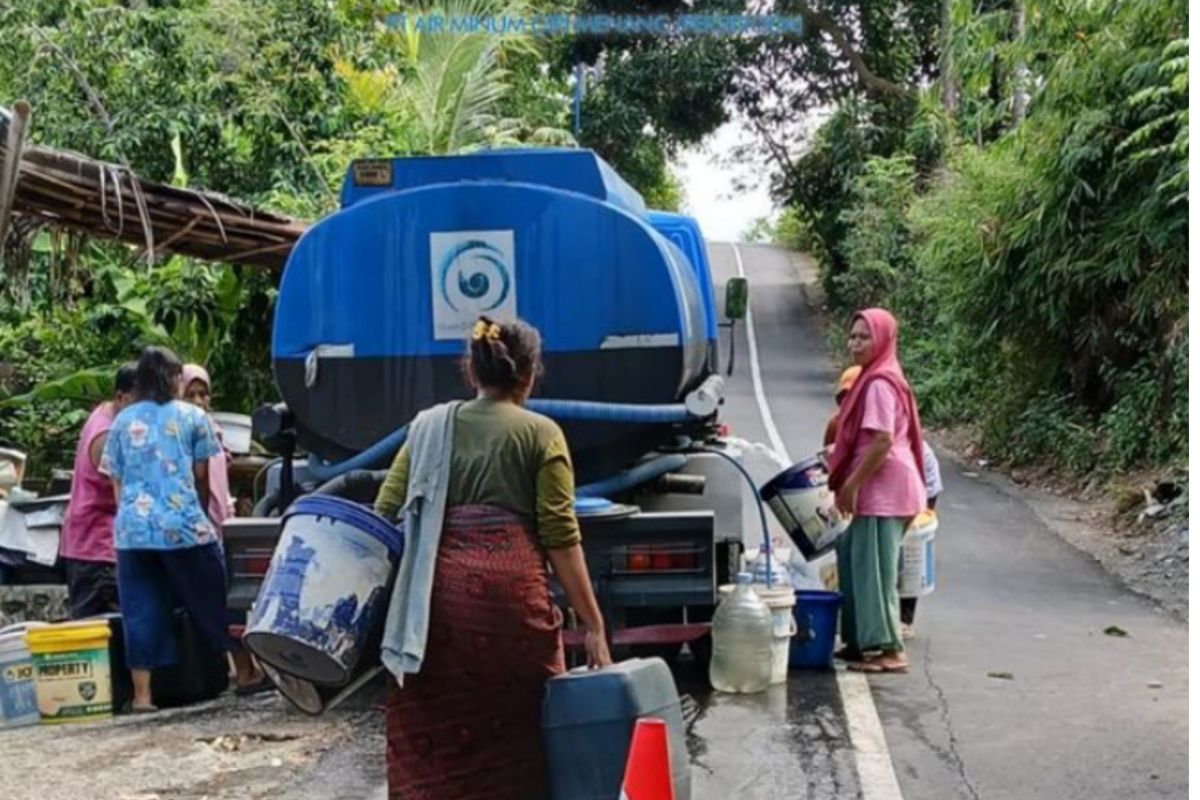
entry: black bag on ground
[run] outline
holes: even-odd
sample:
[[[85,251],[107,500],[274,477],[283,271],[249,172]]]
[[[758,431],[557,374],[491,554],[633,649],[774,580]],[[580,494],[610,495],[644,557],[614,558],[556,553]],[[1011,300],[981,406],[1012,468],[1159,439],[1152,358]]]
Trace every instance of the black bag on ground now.
[[[178,609],[173,613],[172,626],[179,658],[177,664],[153,670],[151,677],[151,690],[154,703],[159,708],[179,707],[213,699],[225,691],[229,683],[227,662],[224,654],[214,650],[195,627],[184,609]],[[123,622],[119,614],[107,615],[112,633],[109,644],[109,653],[113,684],[113,696],[114,710],[119,714],[129,710],[133,697],[131,677],[126,661]]]

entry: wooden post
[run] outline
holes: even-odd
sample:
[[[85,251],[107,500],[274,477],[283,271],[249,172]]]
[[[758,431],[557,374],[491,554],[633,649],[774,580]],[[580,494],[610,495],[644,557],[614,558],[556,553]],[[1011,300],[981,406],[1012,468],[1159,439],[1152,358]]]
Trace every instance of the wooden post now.
[[[0,258],[4,255],[5,244],[20,174],[20,165],[31,108],[28,102],[21,100],[15,103],[9,122],[3,159],[0,163]]]

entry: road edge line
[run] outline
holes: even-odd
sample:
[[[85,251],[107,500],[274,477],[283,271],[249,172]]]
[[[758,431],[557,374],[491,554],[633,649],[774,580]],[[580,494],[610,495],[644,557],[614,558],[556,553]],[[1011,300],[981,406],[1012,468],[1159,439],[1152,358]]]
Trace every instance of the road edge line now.
[[[847,722],[847,731],[853,752],[863,800],[903,800],[890,752],[869,684],[864,674],[838,669],[837,682]],[[776,426],[767,399],[761,375],[751,304],[753,295],[747,305],[745,323],[752,382],[756,400],[763,423],[772,446],[787,463],[793,463]],[[730,241],[739,278],[747,278],[738,245]]]
[[[753,317],[751,296],[746,308],[745,327],[753,388],[760,415],[772,447],[785,462],[792,463],[790,456],[774,421],[766,396],[761,374]],[[733,252],[738,276],[743,279],[747,278],[738,244],[730,242],[730,246]]]
[[[847,731],[853,750],[862,796],[866,800],[903,800],[888,745],[866,676],[840,667],[837,671],[837,681],[847,722]]]

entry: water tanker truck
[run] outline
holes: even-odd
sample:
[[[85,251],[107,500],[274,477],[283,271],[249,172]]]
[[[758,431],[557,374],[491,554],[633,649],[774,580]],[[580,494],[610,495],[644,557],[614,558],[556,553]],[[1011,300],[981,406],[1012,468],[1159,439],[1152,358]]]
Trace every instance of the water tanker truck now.
[[[253,416],[257,436],[286,454],[270,475],[260,515],[274,514],[300,492],[321,491],[369,502],[415,414],[431,405],[470,395],[460,370],[465,341],[479,314],[523,319],[541,331],[546,372],[528,406],[558,421],[566,433],[576,471],[585,554],[616,642],[670,654],[684,642],[702,639],[716,599],[716,588],[736,566],[742,542],[742,489],[734,452],[716,441],[723,383],[719,370],[718,317],[705,243],[695,222],[685,216],[648,210],[640,196],[594,153],[580,149],[492,150],[469,155],[357,161],[343,183],[340,209],[312,226],[294,247],[281,278],[273,334],[273,368],[283,402],[262,408]],[[231,573],[231,605],[244,608],[252,599],[278,529],[261,519],[233,520],[227,536]]]

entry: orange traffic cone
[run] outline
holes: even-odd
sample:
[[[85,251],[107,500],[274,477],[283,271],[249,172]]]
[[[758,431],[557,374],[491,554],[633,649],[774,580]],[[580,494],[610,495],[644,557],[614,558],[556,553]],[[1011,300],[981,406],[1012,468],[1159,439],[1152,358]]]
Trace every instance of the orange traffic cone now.
[[[623,785],[621,800],[675,800],[670,761],[667,725],[662,719],[644,718],[637,721],[632,740]]]

